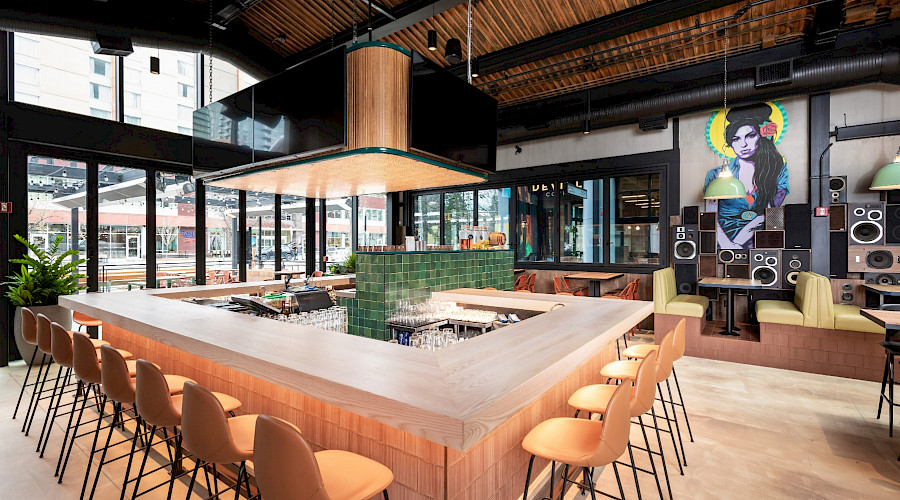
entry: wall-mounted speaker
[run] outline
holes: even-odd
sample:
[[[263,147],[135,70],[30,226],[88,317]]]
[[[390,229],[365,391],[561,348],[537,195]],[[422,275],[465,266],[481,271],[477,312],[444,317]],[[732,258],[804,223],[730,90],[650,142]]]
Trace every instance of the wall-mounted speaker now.
[[[747,264],[725,264],[725,276],[728,278],[737,278],[748,279],[750,276],[750,266]]]
[[[887,205],[885,213],[885,239],[887,244],[900,244],[900,205]]]
[[[900,284],[900,274],[892,273],[864,273],[864,280],[866,284],[891,285],[896,285]]]
[[[676,284],[676,290],[678,294],[696,294],[697,282],[697,264],[676,264],[674,265]]]
[[[797,279],[800,272],[806,271],[810,271],[810,266],[811,250],[786,249],[782,251],[781,265],[782,263],[782,287],[787,289],[796,287]]]
[[[866,246],[852,245],[848,247],[848,258],[847,271],[852,272],[877,273],[891,273],[900,272],[900,248],[883,246]]]
[[[846,232],[830,232],[830,277],[837,279],[845,279],[847,276],[847,260],[848,238]]]
[[[812,209],[810,204],[789,204],[784,206],[785,213],[784,214],[785,220],[789,225],[784,236],[784,248],[795,249],[809,249],[811,245],[811,223]]]
[[[849,245],[883,245],[885,234],[884,227],[884,205],[880,203],[870,203],[868,204],[852,204],[848,205],[848,225]]]
[[[885,191],[885,196],[886,204],[900,204],[900,189],[895,189],[893,190],[889,190]]]
[[[726,264],[749,264],[749,251],[741,249],[725,249],[718,252],[718,258],[721,263]]]
[[[779,230],[757,230],[754,234],[754,248],[765,249],[779,249],[784,248],[785,240],[785,231]]]
[[[759,281],[764,288],[781,288],[781,273],[780,250],[774,249],[750,249],[750,278]]]
[[[682,210],[682,224],[687,225],[697,225],[699,222],[699,206],[685,206]]]
[[[784,206],[780,207],[769,207],[765,209],[765,230],[785,230],[785,215]]]
[[[830,231],[846,231],[847,211],[847,205],[843,204],[830,205],[829,212],[829,227]]]
[[[832,297],[835,303],[848,304],[857,305],[861,307],[865,305],[865,294],[862,288],[864,281],[856,279],[831,279]]]
[[[717,261],[716,256],[712,255],[699,255],[699,278],[710,277],[717,277]]]
[[[681,225],[673,227],[673,253],[675,264],[692,263],[696,263],[699,252],[698,232],[696,226]]]
[[[701,212],[699,215],[699,231],[716,231],[717,212]]]
[[[717,250],[716,231],[699,231],[700,241],[700,253],[707,255],[715,255]]]
[[[830,204],[843,204],[847,203],[847,176],[832,176],[829,181],[830,199]]]

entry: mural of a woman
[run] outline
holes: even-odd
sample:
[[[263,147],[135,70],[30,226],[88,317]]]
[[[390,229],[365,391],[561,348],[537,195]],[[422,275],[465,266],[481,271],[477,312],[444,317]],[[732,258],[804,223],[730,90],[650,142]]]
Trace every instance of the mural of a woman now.
[[[789,192],[789,176],[786,161],[776,148],[774,138],[779,129],[777,123],[770,120],[772,109],[767,103],[733,108],[725,116],[724,138],[725,142],[724,152],[731,161],[729,166],[735,176],[748,189],[744,198],[718,200],[718,220],[717,241],[719,249],[734,248],[752,248],[754,230],[764,228],[765,208],[780,206]],[[703,190],[718,176],[721,166],[708,170]]]

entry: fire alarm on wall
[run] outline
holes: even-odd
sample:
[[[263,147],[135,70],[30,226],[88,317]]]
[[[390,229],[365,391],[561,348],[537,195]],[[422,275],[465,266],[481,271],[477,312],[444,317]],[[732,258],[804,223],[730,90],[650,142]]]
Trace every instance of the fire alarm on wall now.
[[[816,207],[815,210],[815,216],[818,217],[825,217],[829,216],[829,207],[825,206],[827,207]]]
[[[10,202],[0,202],[0,213],[12,213],[12,203]]]

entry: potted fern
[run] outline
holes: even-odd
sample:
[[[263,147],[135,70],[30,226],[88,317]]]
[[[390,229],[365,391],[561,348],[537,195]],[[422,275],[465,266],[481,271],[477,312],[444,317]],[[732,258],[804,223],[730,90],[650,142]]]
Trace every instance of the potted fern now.
[[[87,261],[83,259],[72,260],[71,258],[78,255],[78,251],[73,249],[61,252],[59,248],[63,240],[63,236],[57,236],[51,243],[49,249],[45,251],[19,235],[14,235],[15,239],[27,247],[28,251],[23,258],[10,259],[10,263],[22,265],[19,272],[7,277],[8,281],[1,284],[8,286],[6,296],[16,308],[15,314],[14,331],[15,340],[20,354],[26,362],[31,359],[34,346],[23,340],[20,307],[27,307],[36,313],[41,313],[67,329],[71,329],[71,311],[58,305],[59,296],[73,294],[86,287],[78,282],[86,276],[77,273],[77,267]]]

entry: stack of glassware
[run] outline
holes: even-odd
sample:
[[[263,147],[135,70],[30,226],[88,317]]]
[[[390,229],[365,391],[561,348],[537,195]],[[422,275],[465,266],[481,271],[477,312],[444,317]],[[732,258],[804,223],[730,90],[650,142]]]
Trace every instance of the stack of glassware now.
[[[331,306],[333,307],[307,312],[303,312],[295,314],[279,315],[277,319],[289,323],[298,324],[340,333],[347,333],[347,308],[342,306]]]
[[[455,302],[431,298],[422,302],[416,303],[406,300],[397,301],[396,307],[390,313],[387,320],[390,324],[416,328],[437,322],[447,320],[452,311],[461,310]]]
[[[428,329],[421,332],[410,334],[409,341],[410,346],[416,348],[434,351],[463,341],[465,338],[459,338],[456,333],[451,330]]]

